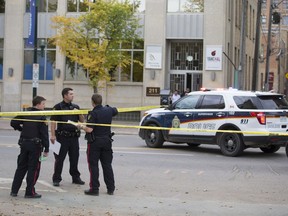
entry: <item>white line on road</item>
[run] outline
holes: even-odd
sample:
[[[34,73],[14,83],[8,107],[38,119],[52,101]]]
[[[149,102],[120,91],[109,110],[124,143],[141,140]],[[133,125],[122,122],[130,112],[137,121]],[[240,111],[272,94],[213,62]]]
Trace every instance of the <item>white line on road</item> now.
[[[42,185],[52,189],[53,190],[45,190],[41,189],[43,190],[37,189],[40,191],[44,191],[57,192],[62,192],[60,193],[68,192],[58,187],[55,187],[47,182],[42,180],[39,180],[36,182]],[[0,178],[0,184],[12,184],[13,179],[11,178]],[[10,188],[6,187],[0,187],[2,189],[12,189],[9,187]]]

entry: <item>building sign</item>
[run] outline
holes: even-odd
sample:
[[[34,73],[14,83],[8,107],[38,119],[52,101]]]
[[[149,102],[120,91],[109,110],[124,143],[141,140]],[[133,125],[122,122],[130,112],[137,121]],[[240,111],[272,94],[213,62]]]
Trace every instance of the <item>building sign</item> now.
[[[206,58],[205,56],[206,64],[206,70],[222,70],[222,46],[206,46]]]
[[[30,7],[29,22],[28,39],[28,44],[26,45],[30,46],[33,46],[34,44],[35,36],[36,20],[36,4],[35,0],[30,0]]]
[[[146,96],[160,96],[160,87],[146,87]]]
[[[162,46],[148,46],[146,47],[146,51],[145,68],[148,69],[162,69]]]

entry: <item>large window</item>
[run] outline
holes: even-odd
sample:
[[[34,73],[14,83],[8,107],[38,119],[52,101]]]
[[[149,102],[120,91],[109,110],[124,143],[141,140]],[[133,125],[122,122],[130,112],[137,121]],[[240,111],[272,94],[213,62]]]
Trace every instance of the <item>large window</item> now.
[[[82,67],[81,65],[76,62],[72,62],[69,58],[66,58],[65,78],[65,80],[73,81],[71,80],[79,81],[83,81],[88,80],[88,74],[87,70]]]
[[[55,68],[56,54],[56,47],[45,39],[38,39],[37,44],[37,62],[39,65],[39,80],[53,80],[53,72]],[[33,71],[34,55],[34,51],[33,47],[30,47],[26,46],[27,42],[25,40],[24,57],[24,75],[23,79],[26,80],[31,80],[32,78]]]
[[[88,0],[67,0],[67,11],[70,12],[85,12],[89,11],[89,9],[88,5],[84,2]],[[128,1],[134,5],[134,6],[138,5],[137,12],[144,12],[145,10],[145,0],[130,0]],[[89,0],[89,2],[96,2],[96,0]],[[122,2],[126,0],[124,0],[119,0],[119,2]]]
[[[168,0],[167,11],[170,12],[182,12],[195,13],[204,12],[204,0]]]
[[[109,71],[110,77],[110,81],[115,82],[143,82],[143,69],[144,47],[144,41],[142,40],[133,43],[125,44],[121,44],[120,50],[126,55],[130,55],[130,63],[124,67],[115,67]],[[89,76],[89,72],[76,62],[72,62],[69,58],[66,58],[66,62],[65,79],[70,80],[81,81],[88,80]]]
[[[88,1],[86,0],[67,0],[67,11],[70,12],[88,12],[89,10],[89,8],[86,2]],[[94,2],[97,0],[89,0],[89,2]]]
[[[110,70],[111,81],[126,82],[142,82],[143,80],[143,69],[144,49],[144,41],[142,40],[140,41],[134,42],[130,44],[122,44],[120,50],[131,57],[131,61],[130,64],[125,67],[120,68],[122,67],[115,68],[115,70]]]
[[[198,71],[203,70],[203,41],[201,40],[194,40],[190,42],[172,42],[171,45],[171,60],[170,69],[173,70],[183,70]]]
[[[38,8],[38,12],[56,12],[57,10],[57,8],[58,0],[40,0],[42,1],[38,1]],[[30,12],[30,0],[26,0],[26,12]],[[35,0],[36,1],[37,3],[37,0]]]
[[[134,11],[139,13],[140,11],[140,13],[145,11],[145,0],[128,0],[132,5],[133,3],[133,6],[136,6],[137,4],[138,7],[136,11]],[[121,2],[125,2],[126,0],[118,0]]]

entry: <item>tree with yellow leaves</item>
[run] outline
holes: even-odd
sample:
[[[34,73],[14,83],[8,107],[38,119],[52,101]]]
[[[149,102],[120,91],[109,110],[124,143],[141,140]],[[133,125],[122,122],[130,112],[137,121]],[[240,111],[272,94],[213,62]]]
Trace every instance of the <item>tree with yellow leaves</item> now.
[[[125,55],[125,52],[119,52],[120,44],[125,43],[131,43],[138,38],[137,30],[139,29],[139,21],[134,14],[135,8],[140,5],[131,5],[128,0],[120,2],[117,0],[98,0],[94,3],[87,2],[90,8],[90,11],[77,17],[56,16],[52,18],[53,27],[57,29],[57,34],[51,38],[52,42],[59,47],[62,52],[71,60],[83,66],[88,72],[90,82],[96,92],[100,81],[110,79],[109,71],[117,67],[125,67],[131,63],[129,56]]]

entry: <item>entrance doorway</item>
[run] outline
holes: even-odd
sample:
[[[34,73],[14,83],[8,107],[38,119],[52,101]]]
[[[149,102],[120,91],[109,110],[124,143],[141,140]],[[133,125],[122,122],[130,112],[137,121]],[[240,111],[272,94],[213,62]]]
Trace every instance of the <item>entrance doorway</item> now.
[[[202,74],[200,73],[187,73],[185,74],[170,74],[170,88],[172,92],[176,90],[178,90],[180,94],[189,87],[190,91],[199,91],[202,86]]]

